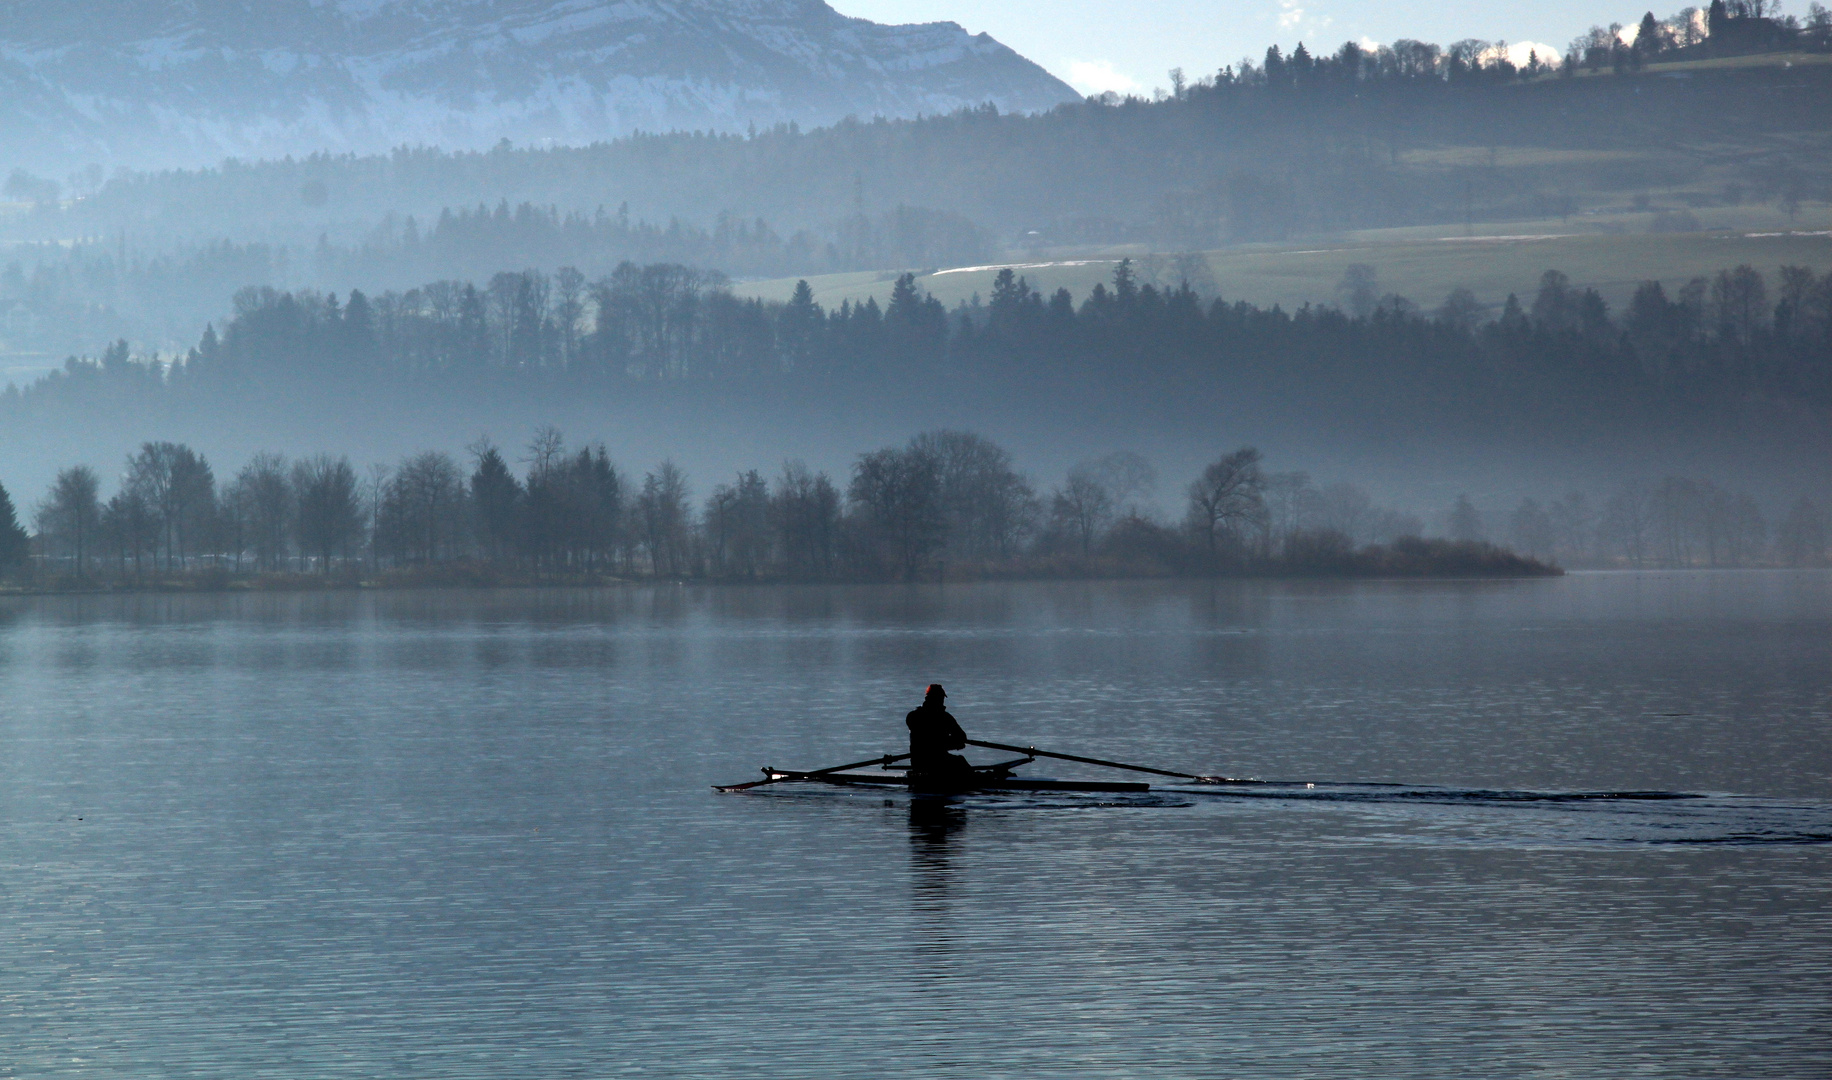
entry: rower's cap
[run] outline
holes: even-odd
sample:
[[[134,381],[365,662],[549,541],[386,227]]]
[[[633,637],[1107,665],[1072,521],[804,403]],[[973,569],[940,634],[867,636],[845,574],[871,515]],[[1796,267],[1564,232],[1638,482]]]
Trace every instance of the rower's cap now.
[[[930,697],[945,698],[945,691],[941,684],[929,684],[926,689],[925,694],[925,698]]]

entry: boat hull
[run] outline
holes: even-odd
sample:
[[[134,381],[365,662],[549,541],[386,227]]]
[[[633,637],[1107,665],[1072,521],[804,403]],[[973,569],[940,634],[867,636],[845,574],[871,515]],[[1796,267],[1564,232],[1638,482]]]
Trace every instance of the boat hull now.
[[[1023,778],[1004,776],[976,776],[957,784],[912,778],[898,771],[824,773],[814,775],[772,770],[768,775],[773,779],[784,781],[802,780],[848,786],[894,787],[907,789],[916,794],[959,794],[977,792],[1028,791],[1139,793],[1151,790],[1147,783],[1057,780],[1046,778]]]

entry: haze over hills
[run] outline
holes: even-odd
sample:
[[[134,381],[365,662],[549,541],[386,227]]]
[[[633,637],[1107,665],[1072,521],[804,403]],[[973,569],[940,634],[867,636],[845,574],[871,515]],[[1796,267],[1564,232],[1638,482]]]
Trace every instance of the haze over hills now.
[[[1222,445],[1251,442],[1293,469],[1355,479],[1421,509],[1466,489],[1499,498],[1685,471],[1783,501],[1823,482],[1832,351],[1832,20],[1792,29],[1755,14],[1706,19],[1706,37],[1649,30],[1632,50],[1609,31],[1550,70],[1468,42],[1268,53],[1150,100],[1102,96],[1026,115],[980,106],[928,117],[742,132],[640,134],[578,147],[415,148],[119,173],[95,185],[12,172],[0,211],[0,385],[0,461],[32,488],[73,459],[107,464],[144,439],[186,440],[216,458],[333,448],[367,462],[557,424],[629,461],[666,453],[698,477],[791,455],[840,475],[864,445],[941,427],[982,431],[1044,469],[1067,466],[1094,447],[1139,450],[1171,470],[1196,468]],[[341,8],[339,19],[378,19],[387,8]]]
[[[848,115],[903,117],[992,103],[1003,111],[1040,111],[1078,96],[1065,84],[1000,43],[950,23],[888,26],[842,16],[820,0],[614,0],[289,0],[251,5],[232,0],[107,0],[101,3],[32,4],[12,0],[0,5],[0,153],[12,166],[57,173],[89,165],[163,168],[321,151],[379,152],[399,145],[432,144],[452,151],[488,147],[507,137],[518,143],[580,144],[641,130],[744,130],[750,125],[830,123]]]
[[[885,295],[897,273],[1001,264],[1086,263],[1061,281],[1039,268],[1032,279],[1082,294],[1122,256],[1213,251],[1217,287],[1258,303],[1330,302],[1346,265],[1374,264],[1388,286],[1426,305],[1465,285],[1496,313],[1509,292],[1531,289],[1544,269],[1560,268],[1620,304],[1646,278],[1678,282],[1746,260],[1770,273],[1787,263],[1827,267],[1825,225],[1832,175],[1832,51],[1753,58],[1739,66],[1662,57],[1642,68],[1525,79],[1500,69],[1423,68],[1386,49],[1360,58],[1353,80],[1332,70],[1281,84],[1257,69],[1196,85],[1165,101],[1085,100],[1030,117],[980,108],[922,119],[728,135],[643,134],[582,147],[407,151],[233,163],[198,170],[121,172],[94,191],[13,173],[0,215],[0,362],[39,369],[125,336],[136,350],[188,348],[244,285],[381,292],[453,277],[485,282],[498,272],[573,267],[594,280],[624,261],[677,263],[779,285],[755,294],[781,300],[805,276],[827,302]],[[1528,246],[1505,274],[1473,236],[1561,235]],[[989,272],[923,279],[951,304],[988,288]],[[1734,255],[1712,236],[1801,232],[1807,236],[1745,239]],[[1250,257],[1251,281],[1229,273],[1227,250]],[[1292,248],[1291,255],[1249,256],[1263,246]]]

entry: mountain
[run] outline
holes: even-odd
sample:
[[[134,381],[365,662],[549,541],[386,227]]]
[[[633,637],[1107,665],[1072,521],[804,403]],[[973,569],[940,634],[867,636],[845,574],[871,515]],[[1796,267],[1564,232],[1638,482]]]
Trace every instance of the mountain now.
[[[1040,111],[1077,97],[1065,83],[985,34],[971,35],[954,23],[889,26],[841,15],[819,0],[0,0],[0,163],[55,174],[92,164],[158,169],[317,151],[372,152],[410,144],[477,150],[507,138],[520,145],[580,144],[641,130],[741,130],[784,123],[827,124],[850,115],[900,117],[992,103],[1002,111]]]

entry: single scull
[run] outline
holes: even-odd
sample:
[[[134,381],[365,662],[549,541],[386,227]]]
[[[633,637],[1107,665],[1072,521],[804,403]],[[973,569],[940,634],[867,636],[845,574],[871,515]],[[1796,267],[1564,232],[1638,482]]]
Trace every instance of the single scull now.
[[[971,745],[1025,754],[1023,758],[971,768],[967,774],[958,776],[910,776],[908,765],[897,765],[909,755],[887,755],[861,762],[815,770],[789,770],[763,766],[764,779],[729,785],[715,785],[715,791],[738,791],[776,783],[812,782],[844,786],[901,787],[917,794],[948,794],[1013,791],[1107,792],[1136,793],[1150,791],[1149,783],[1125,781],[1084,781],[1014,776],[1013,770],[1044,757],[1103,767],[1165,776],[1201,784],[1255,784],[1259,781],[1191,774],[1006,744],[968,740]]]

